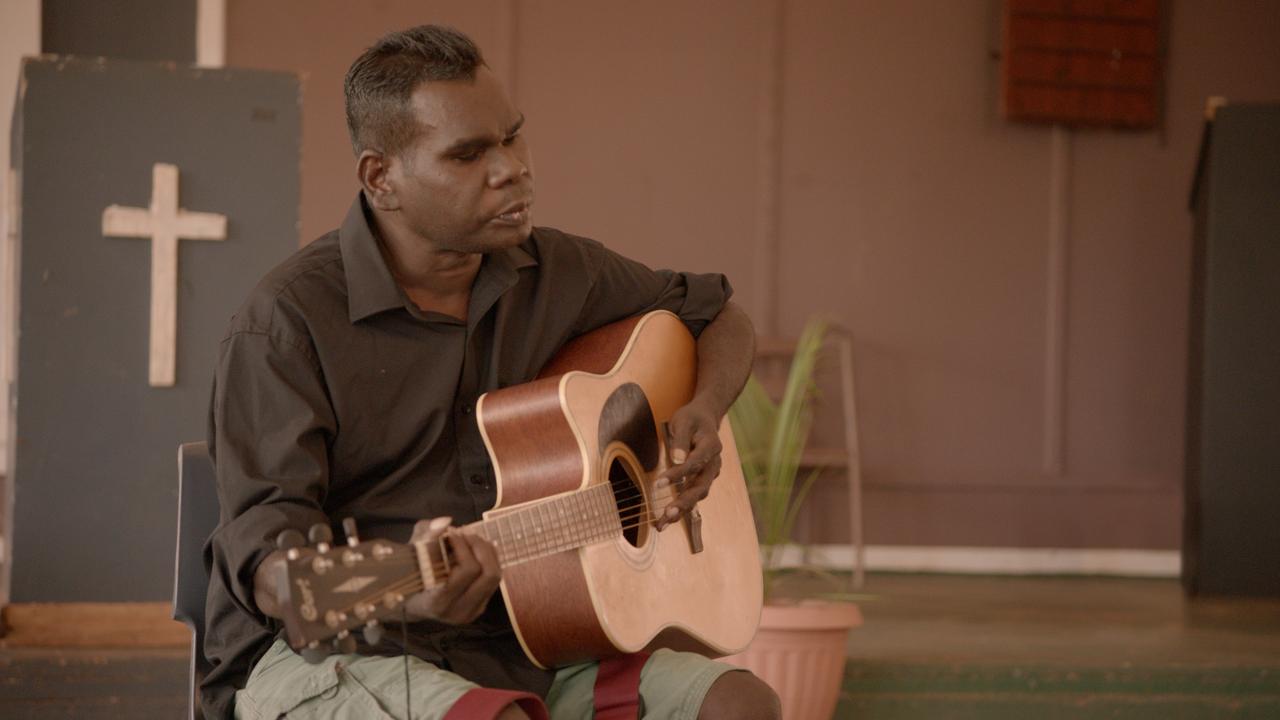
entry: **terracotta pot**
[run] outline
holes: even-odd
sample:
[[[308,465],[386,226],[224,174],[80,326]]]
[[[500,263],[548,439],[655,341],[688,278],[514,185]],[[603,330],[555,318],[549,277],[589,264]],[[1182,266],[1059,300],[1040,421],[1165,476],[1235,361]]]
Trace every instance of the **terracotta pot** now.
[[[835,708],[841,688],[846,658],[846,643],[849,630],[861,624],[862,617],[858,607],[850,603],[806,601],[796,604],[773,604],[764,606],[758,631],[750,646],[742,653],[724,658],[728,662],[746,667],[770,685],[780,696],[784,720],[829,720]]]

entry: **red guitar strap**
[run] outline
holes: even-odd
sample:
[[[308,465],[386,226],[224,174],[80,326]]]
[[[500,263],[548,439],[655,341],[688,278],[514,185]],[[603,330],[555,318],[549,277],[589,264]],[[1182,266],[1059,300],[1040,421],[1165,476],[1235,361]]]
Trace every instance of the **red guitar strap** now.
[[[649,657],[647,652],[637,653],[603,660],[598,663],[598,671],[594,689],[594,700],[595,720],[638,720],[641,712],[641,699],[639,693],[641,671]]]

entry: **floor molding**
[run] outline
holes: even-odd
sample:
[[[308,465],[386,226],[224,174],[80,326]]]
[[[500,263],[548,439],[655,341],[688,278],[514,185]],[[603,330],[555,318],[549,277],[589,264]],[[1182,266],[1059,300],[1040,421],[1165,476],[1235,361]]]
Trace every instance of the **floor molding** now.
[[[866,571],[1017,575],[1093,575],[1162,578],[1178,578],[1181,571],[1181,552],[1174,550],[1018,548],[942,546],[894,546],[870,545],[865,548]],[[789,567],[809,564],[833,570],[851,569],[855,563],[852,545],[816,545],[808,547],[808,556],[800,545],[784,548],[781,559],[782,564]]]
[[[143,648],[188,647],[192,637],[186,626],[172,619],[172,605],[167,602],[96,602],[92,603],[14,603],[4,606],[2,613],[5,631],[0,647],[120,647]]]

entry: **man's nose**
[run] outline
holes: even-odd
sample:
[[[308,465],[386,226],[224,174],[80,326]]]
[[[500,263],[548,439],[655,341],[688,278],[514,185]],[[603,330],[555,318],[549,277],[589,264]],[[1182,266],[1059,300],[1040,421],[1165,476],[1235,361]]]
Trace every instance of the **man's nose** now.
[[[521,177],[530,175],[528,159],[517,148],[499,146],[495,155],[495,159],[489,175],[489,180],[491,187],[498,188],[519,180]]]

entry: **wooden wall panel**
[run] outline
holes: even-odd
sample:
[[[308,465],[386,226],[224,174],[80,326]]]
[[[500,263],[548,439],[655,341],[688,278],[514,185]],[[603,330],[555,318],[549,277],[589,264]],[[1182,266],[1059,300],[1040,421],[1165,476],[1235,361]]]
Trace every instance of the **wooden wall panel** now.
[[[755,305],[751,258],[756,236],[760,151],[758,102],[762,91],[759,47],[768,31],[766,2],[722,0],[716,2],[636,4],[587,0],[558,0],[521,4],[518,36],[519,100],[527,115],[538,180],[537,221],[596,238],[614,249],[656,267],[726,272],[743,303]]]
[[[652,2],[561,0],[414,3],[397,0],[370,5],[359,15],[337,3],[231,1],[229,61],[306,70],[304,136],[304,238],[332,227],[354,191],[338,93],[341,74],[358,50],[384,30],[425,21],[453,22],[476,37],[526,110],[539,187],[536,221],[587,234],[654,265],[726,270],[758,323],[794,336],[811,314],[826,314],[854,331],[867,479],[867,539],[871,543],[1086,547],[1178,547],[1189,227],[1184,207],[1205,96],[1218,93],[1241,99],[1280,97],[1280,6],[1255,3],[1169,2],[1168,115],[1162,135],[1073,130],[1057,142],[1048,128],[1007,123],[999,114],[1002,3],[991,0]],[[843,487],[835,476],[816,489],[816,505],[835,509],[811,517],[812,540],[843,541]],[[1098,70],[1095,57],[1085,55],[1066,64],[1034,61],[1023,72],[1086,78]],[[1117,69],[1116,84],[1145,83],[1157,68],[1135,61]],[[1046,436],[1060,431],[1061,471],[1046,471]],[[1054,382],[1064,389],[1058,416],[1044,408]],[[1050,299],[1051,273],[1061,271],[1061,300]],[[1053,237],[1063,238],[1063,256],[1053,260]],[[1046,342],[1061,322],[1061,345]]]

